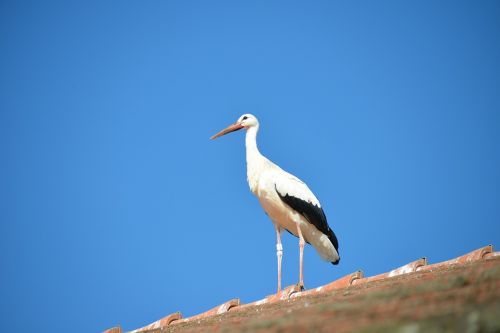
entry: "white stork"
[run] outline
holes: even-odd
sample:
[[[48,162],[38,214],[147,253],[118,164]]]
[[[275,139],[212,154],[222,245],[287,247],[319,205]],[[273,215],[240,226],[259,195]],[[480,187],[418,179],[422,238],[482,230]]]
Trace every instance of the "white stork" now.
[[[259,123],[256,117],[250,114],[244,114],[233,124],[211,137],[212,140],[226,134],[245,128],[246,132],[246,146],[247,178],[251,192],[256,195],[266,213],[271,219],[275,227],[277,237],[278,293],[281,289],[281,264],[283,252],[281,240],[281,231],[284,229],[299,238],[300,264],[300,279],[298,286],[302,289],[304,288],[303,277],[303,250],[306,242],[312,245],[317,251],[321,258],[335,265],[339,263],[338,242],[336,236],[329,226],[325,215],[318,200],[305,183],[291,174],[285,171],[262,155],[257,148],[256,138],[259,127]]]

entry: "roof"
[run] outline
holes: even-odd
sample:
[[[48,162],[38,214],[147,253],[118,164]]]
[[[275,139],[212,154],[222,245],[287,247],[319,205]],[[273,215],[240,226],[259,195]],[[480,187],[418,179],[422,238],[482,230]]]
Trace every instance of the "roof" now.
[[[365,278],[362,271],[355,272],[321,287],[301,292],[293,286],[287,288],[280,293],[248,304],[240,304],[239,299],[233,299],[206,312],[185,319],[180,312],[170,314],[144,327],[130,331],[134,333],[159,332],[231,332],[238,331],[251,332],[268,331],[282,332],[331,331],[334,327],[336,332],[385,332],[389,331],[414,332],[440,332],[445,330],[475,332],[500,332],[500,252],[495,252],[490,244],[464,255],[441,263],[428,264],[426,258],[422,258],[386,273]],[[104,333],[122,333],[121,327],[113,327]]]

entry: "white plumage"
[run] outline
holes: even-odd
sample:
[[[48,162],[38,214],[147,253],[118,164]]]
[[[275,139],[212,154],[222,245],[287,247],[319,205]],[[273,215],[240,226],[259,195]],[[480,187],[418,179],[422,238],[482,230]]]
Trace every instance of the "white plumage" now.
[[[259,123],[256,117],[250,114],[245,114],[240,117],[236,123],[214,135],[212,139],[243,128],[247,128],[246,140],[247,179],[251,192],[256,195],[264,210],[274,223],[277,235],[278,279],[278,293],[281,288],[281,270],[282,248],[280,236],[281,231],[285,229],[299,238],[300,260],[300,277],[299,286],[303,288],[303,249],[305,242],[310,243],[317,251],[321,258],[334,264],[339,263],[338,244],[336,236],[329,227],[319,201],[304,182],[293,175],[285,171],[262,155],[257,148],[256,137],[259,127]]]

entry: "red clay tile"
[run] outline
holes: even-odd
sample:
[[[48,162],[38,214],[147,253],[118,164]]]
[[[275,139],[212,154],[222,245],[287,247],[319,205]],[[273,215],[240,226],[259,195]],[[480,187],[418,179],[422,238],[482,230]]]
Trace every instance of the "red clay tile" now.
[[[175,324],[197,320],[211,316],[224,313],[228,311],[232,308],[237,307],[240,305],[240,300],[239,298],[235,298],[228,301],[205,312],[197,315],[179,320],[174,322],[173,324]]]
[[[176,312],[174,313],[169,315],[159,320],[159,327],[161,328],[170,325],[171,323],[182,319],[182,315],[181,312]]]
[[[239,306],[240,304],[240,299],[238,298],[234,299],[233,299],[223,304],[218,307],[217,314],[221,314],[226,312]]]
[[[421,267],[425,266],[427,263],[427,259],[424,257],[422,258],[395,269],[389,272],[369,277],[354,280],[352,284],[355,285],[378,280],[385,279],[400,275],[409,273],[414,272]]]
[[[388,276],[391,277],[409,273],[414,272],[419,268],[427,265],[427,257],[423,257],[419,259],[401,267],[393,270],[388,273]]]
[[[269,297],[267,297],[250,303],[242,304],[239,306],[231,310],[232,311],[237,311],[250,307],[251,307],[269,303]]]
[[[346,287],[352,285],[354,280],[361,279],[364,275],[362,271],[357,271],[347,275],[328,284],[323,286],[301,292],[293,293],[289,297],[292,298],[300,297],[317,293],[324,292],[332,290]]]
[[[453,259],[438,263],[424,266],[418,267],[417,271],[426,270],[430,270],[441,267],[472,262],[481,259],[493,251],[493,245],[489,245],[475,250],[466,254]]]
[[[114,327],[107,330],[102,333],[122,333],[121,327],[119,326],[115,327]]]
[[[182,319],[182,314],[179,312],[175,312],[156,321],[150,324],[138,329],[134,330],[128,333],[137,333],[155,329],[157,329],[165,327],[169,325],[173,322]]]
[[[301,292],[301,288],[297,285],[292,285],[283,289],[280,293],[273,295],[271,295],[267,297],[270,303],[275,302],[277,301],[289,299],[292,294],[300,293]]]
[[[500,251],[496,251],[498,252],[494,252],[486,253],[483,258],[488,259],[495,258],[499,256],[500,256]]]
[[[315,290],[323,292],[346,287],[352,285],[354,281],[358,280],[362,278],[363,278],[364,274],[361,270],[356,272],[352,273],[345,276],[326,285],[316,288]]]
[[[269,303],[277,302],[277,301],[289,299],[291,296],[297,293],[300,293],[300,288],[296,285],[292,285],[283,289],[280,293],[267,296],[266,298],[260,300],[245,304],[243,304],[234,309],[230,310],[232,311],[236,311],[244,309],[249,307],[256,306]]]

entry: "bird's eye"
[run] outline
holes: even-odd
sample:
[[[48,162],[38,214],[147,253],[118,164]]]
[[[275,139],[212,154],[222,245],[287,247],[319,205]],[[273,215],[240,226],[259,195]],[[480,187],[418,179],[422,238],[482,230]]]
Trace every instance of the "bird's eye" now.
[[[241,119],[244,120],[245,120],[249,117],[245,116]]]

